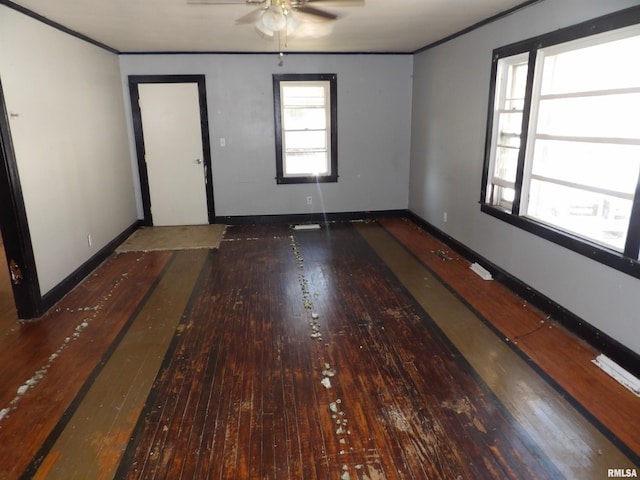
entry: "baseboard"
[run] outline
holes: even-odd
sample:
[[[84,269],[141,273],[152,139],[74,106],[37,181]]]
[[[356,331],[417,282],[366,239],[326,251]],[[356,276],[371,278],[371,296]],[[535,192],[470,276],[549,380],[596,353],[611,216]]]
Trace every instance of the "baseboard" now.
[[[551,299],[494,264],[426,221],[409,210],[407,216],[424,230],[446,244],[470,262],[476,262],[490,272],[495,280],[500,282],[513,292],[550,316],[560,324],[614,361],[635,376],[640,378],[640,355],[598,329]]]
[[[382,211],[343,212],[327,213],[322,213],[270,215],[244,216],[216,216],[215,223],[231,225],[266,224],[271,223],[294,223],[317,222],[329,222],[376,219],[381,218],[399,218],[408,216],[408,210],[386,210]]]
[[[68,293],[93,271],[110,255],[114,252],[117,247],[142,225],[142,220],[137,220],[120,234],[101,249],[94,255],[42,297],[37,308],[37,316],[41,316]]]

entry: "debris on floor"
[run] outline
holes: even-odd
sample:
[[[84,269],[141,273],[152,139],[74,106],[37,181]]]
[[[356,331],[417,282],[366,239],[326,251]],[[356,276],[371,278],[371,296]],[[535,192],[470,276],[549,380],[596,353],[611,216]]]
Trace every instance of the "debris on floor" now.
[[[325,377],[331,377],[335,376],[335,372],[334,370],[330,368],[329,364],[325,364],[325,370],[322,371],[322,375]]]
[[[454,259],[448,255],[445,251],[438,249],[430,252],[433,253],[439,257],[444,261],[451,261]]]
[[[301,224],[295,225],[293,226],[293,230],[301,231],[308,230],[318,230],[321,228],[320,224],[314,223],[312,224]]]
[[[322,341],[322,335],[319,322],[320,314],[313,309],[313,304],[308,282],[305,273],[304,259],[300,251],[294,234],[290,234],[290,245],[296,260],[298,272],[298,279],[302,294],[303,304],[305,309],[311,311],[311,318],[308,323],[311,328],[310,338]],[[348,420],[345,411],[341,409],[341,399],[337,399],[329,404],[329,409],[331,413],[331,417],[335,423],[335,433],[339,444],[342,449],[339,451],[340,455],[345,455],[348,451],[344,449],[347,445],[347,436],[351,435],[351,431],[347,428]],[[331,379],[336,377],[336,373],[329,362],[325,362],[323,371],[321,371],[322,379],[320,383],[328,390],[332,388]],[[350,480],[349,467],[343,464],[343,471],[340,477],[341,480]]]
[[[477,263],[473,263],[469,268],[473,271],[484,280],[493,280],[493,278],[490,272],[483,267]]]
[[[40,381],[44,378],[54,362],[60,357],[65,349],[70,348],[70,344],[80,338],[83,331],[89,327],[91,322],[95,319],[104,306],[107,301],[111,299],[116,289],[118,289],[123,281],[127,279],[129,272],[124,272],[112,285],[110,290],[98,301],[97,305],[93,306],[81,307],[73,309],[70,308],[64,309],[69,312],[92,312],[90,315],[82,319],[73,329],[73,333],[65,338],[56,350],[48,356],[47,363],[43,365],[28,379],[16,390],[16,394],[6,407],[0,409],[0,422],[12,412],[18,408],[18,405],[24,396],[30,390],[36,387]],[[56,308],[53,312],[61,312],[61,308]]]

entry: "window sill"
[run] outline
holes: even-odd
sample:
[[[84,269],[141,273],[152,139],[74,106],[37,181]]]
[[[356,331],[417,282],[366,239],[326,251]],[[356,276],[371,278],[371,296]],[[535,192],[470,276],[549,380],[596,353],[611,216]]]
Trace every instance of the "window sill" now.
[[[559,245],[586,257],[633,277],[640,279],[640,261],[625,256],[621,253],[609,249],[581,238],[556,229],[531,219],[511,214],[504,210],[488,204],[481,203],[481,211],[521,229]]]
[[[290,177],[276,177],[277,184],[294,184],[317,183],[336,183],[338,178],[336,174],[331,176],[312,176]]]

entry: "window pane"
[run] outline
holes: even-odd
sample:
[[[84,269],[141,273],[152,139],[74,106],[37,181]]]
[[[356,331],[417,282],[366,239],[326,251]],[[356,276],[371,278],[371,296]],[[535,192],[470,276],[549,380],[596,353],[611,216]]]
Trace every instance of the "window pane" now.
[[[526,86],[526,82],[528,70],[528,62],[514,64],[509,66],[509,70],[507,76],[507,84],[504,108],[506,110],[523,110],[524,106],[524,97]]]
[[[512,207],[513,201],[515,197],[515,189],[493,184],[492,189],[490,201],[491,204],[505,208],[511,211]]]
[[[595,242],[612,248],[619,251],[624,251],[632,202],[630,201],[602,194],[536,180],[532,180],[527,214],[532,217],[571,233],[585,237]]]
[[[521,145],[521,139],[524,103],[528,68],[528,53],[499,60],[496,81],[495,120],[495,129],[493,136],[492,162],[493,164],[487,201],[494,205],[510,209],[516,192],[511,186],[515,184]],[[512,185],[506,187],[505,183]]]
[[[325,86],[321,85],[310,85],[306,86],[298,85],[282,85],[282,101],[284,107],[307,106],[319,106],[323,107],[325,104]]]
[[[334,120],[335,116],[335,74],[285,74],[283,75],[274,75],[274,93],[278,91],[280,95],[276,97],[276,166],[278,183],[304,183],[313,181],[332,182],[337,181],[337,169],[336,152],[332,151],[335,132]]]
[[[640,64],[637,59],[640,36],[632,39],[616,40],[606,44],[594,45],[596,38],[543,49],[543,69],[536,74],[541,76],[541,89],[537,107],[537,121],[532,148],[527,154],[531,175],[527,178],[529,194],[524,205],[527,215],[615,250],[624,251],[633,200],[640,170],[640,127]]]
[[[291,132],[287,131],[284,135],[284,148],[286,152],[289,152],[298,150],[302,151],[307,150],[320,150],[327,151],[327,138],[326,131],[297,131]]]
[[[522,119],[522,113],[507,113],[501,114],[498,124],[499,131],[495,153],[494,176],[506,180],[513,182],[515,181],[519,152],[520,150],[521,139],[520,135]]]
[[[304,175],[324,175],[329,173],[329,167],[328,154],[325,152],[299,152],[297,153],[286,153],[285,158],[285,175],[289,176]]]
[[[552,99],[544,99],[540,101],[537,133],[564,136],[598,137],[640,139],[640,93],[635,94],[611,95],[587,97]]]
[[[628,38],[591,46],[554,55],[546,56],[544,63],[544,77],[542,85],[542,95],[636,87],[640,84],[640,65],[638,59],[638,52],[640,52],[640,35]]]
[[[520,147],[520,135],[522,123],[522,112],[509,112],[500,114],[498,128],[499,126],[498,141],[499,144]]]
[[[633,195],[640,172],[640,146],[556,141],[539,140],[536,142],[532,174],[552,178],[559,180]]]
[[[495,170],[494,176],[498,178],[506,180],[510,182],[515,182],[516,176],[519,149],[515,148],[498,147],[496,151]]]
[[[284,120],[287,130],[322,129],[326,129],[327,123],[326,112],[324,108],[286,108],[284,111]]]

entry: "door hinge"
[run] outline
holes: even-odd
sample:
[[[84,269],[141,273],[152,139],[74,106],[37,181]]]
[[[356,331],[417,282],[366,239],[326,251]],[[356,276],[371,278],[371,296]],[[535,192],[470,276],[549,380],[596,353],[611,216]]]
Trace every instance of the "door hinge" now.
[[[20,268],[15,261],[16,260],[11,259],[10,262],[9,266],[11,278],[11,280],[14,285],[18,285],[22,282],[23,278],[23,276],[22,272]]]

